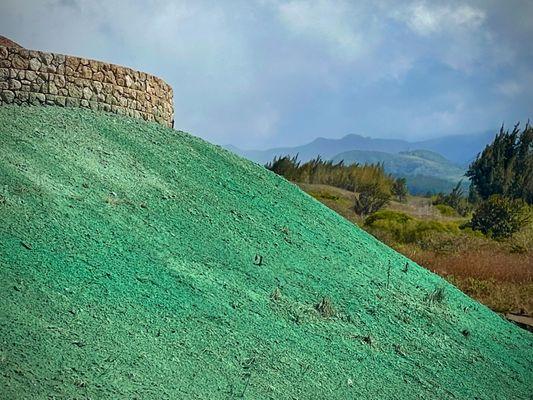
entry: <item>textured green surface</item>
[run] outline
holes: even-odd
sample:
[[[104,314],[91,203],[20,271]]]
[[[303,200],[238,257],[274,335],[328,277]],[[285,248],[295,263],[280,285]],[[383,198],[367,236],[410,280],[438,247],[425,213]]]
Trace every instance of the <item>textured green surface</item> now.
[[[256,165],[194,137],[150,123],[78,109],[4,107],[0,109],[0,273],[0,392],[3,398],[384,398],[528,398],[532,392],[533,339],[531,334],[517,328],[434,275],[385,246],[281,178]],[[337,315],[325,319],[314,307],[325,296],[331,299]]]

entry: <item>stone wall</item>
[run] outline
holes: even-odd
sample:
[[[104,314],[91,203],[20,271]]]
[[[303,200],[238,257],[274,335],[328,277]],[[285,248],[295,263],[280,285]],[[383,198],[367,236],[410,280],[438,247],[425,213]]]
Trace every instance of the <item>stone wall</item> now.
[[[0,46],[0,104],[37,105],[53,105],[71,107],[81,107],[110,112],[155,121],[167,126],[173,126],[173,95],[172,88],[162,80],[151,75],[116,65],[76,57],[29,50],[21,48]]]

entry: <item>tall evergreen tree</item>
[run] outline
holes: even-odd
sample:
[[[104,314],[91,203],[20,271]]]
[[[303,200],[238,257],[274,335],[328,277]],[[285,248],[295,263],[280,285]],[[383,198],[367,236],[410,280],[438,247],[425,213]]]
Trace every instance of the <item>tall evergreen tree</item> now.
[[[484,200],[495,194],[511,198],[521,199],[530,204],[533,203],[533,128],[527,123],[523,131],[519,131],[519,124],[515,125],[512,131],[506,130],[502,127],[492,143],[488,145],[470,166],[466,174],[470,178],[472,187],[476,195]]]

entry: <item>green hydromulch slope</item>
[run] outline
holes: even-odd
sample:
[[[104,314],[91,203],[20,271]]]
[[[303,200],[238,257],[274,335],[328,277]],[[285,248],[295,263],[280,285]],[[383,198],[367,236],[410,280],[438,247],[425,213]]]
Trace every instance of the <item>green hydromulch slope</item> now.
[[[527,398],[532,394],[533,335],[510,324],[437,277],[385,246],[278,176],[257,165],[192,136],[153,124],[121,117],[77,109],[0,107],[0,293],[0,392],[2,398],[185,398],[312,399],[383,398],[500,398]]]

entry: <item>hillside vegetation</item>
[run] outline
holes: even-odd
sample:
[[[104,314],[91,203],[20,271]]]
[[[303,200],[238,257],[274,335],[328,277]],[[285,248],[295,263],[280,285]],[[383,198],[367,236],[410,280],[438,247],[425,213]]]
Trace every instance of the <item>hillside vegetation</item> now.
[[[383,164],[385,171],[400,176],[412,176],[416,175],[431,176],[451,180],[456,182],[460,180],[465,171],[461,168],[453,164],[438,154],[428,151],[421,151],[403,152],[398,154],[394,154],[382,152],[370,151],[353,150],[337,154],[332,160],[335,162],[344,161],[345,164],[357,163],[362,164]]]
[[[531,334],[514,326],[440,278],[396,252],[272,172],[192,136],[151,123],[81,109],[0,107],[0,275],[0,392],[3,398],[340,398],[529,398],[532,391],[531,368],[533,357]]]
[[[424,194],[428,192],[448,191],[463,178],[465,170],[447,160],[439,154],[426,150],[407,151],[396,154],[374,151],[352,150],[338,154],[332,158],[332,162],[337,162],[344,161],[345,164],[357,163],[362,164],[382,164],[386,172],[398,176],[407,178],[407,185],[411,193],[416,194]],[[444,186],[440,183],[444,182]]]

